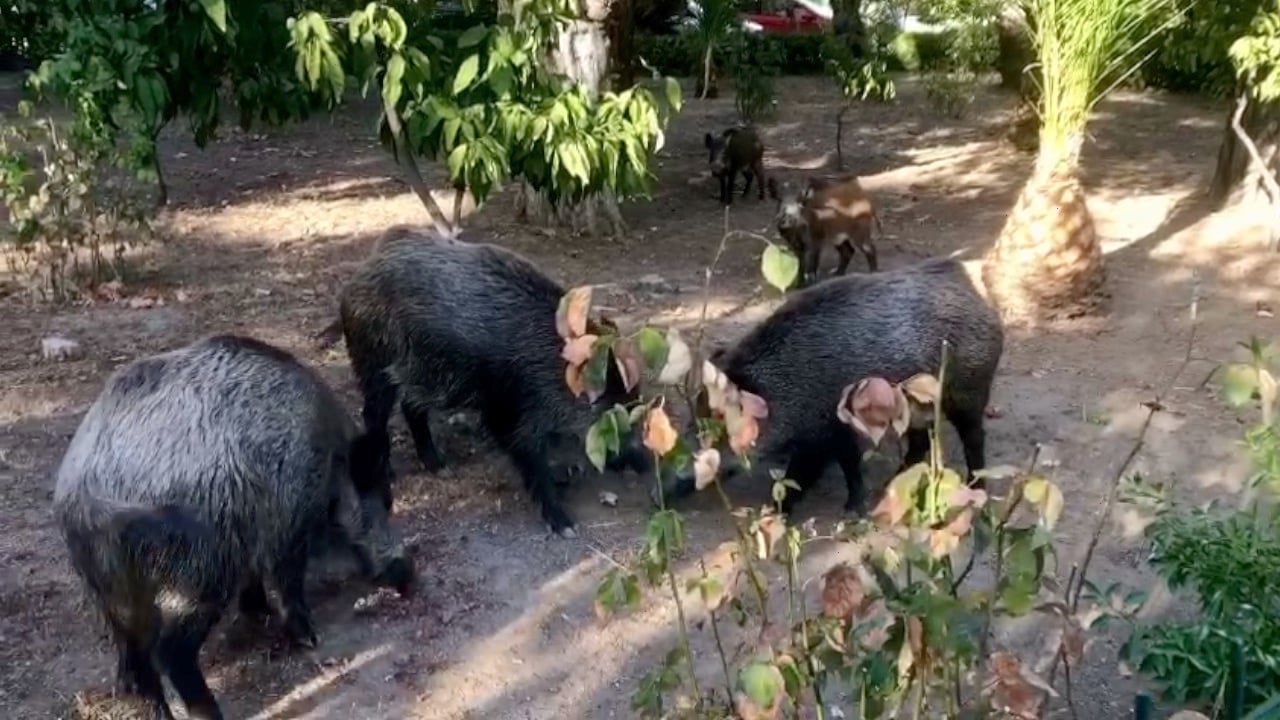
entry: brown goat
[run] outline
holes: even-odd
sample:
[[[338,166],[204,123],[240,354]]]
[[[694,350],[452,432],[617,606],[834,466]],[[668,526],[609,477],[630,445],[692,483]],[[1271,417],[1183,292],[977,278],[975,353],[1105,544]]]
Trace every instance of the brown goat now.
[[[780,185],[771,177],[768,182],[769,196],[777,201],[775,223],[782,238],[801,259],[800,287],[815,282],[823,250],[828,246],[834,247],[841,256],[834,275],[844,275],[856,249],[866,256],[870,272],[877,272],[877,253],[871,235],[873,221],[879,234],[883,237],[883,229],[870,197],[853,174],[833,178],[809,178],[801,188],[786,180]]]

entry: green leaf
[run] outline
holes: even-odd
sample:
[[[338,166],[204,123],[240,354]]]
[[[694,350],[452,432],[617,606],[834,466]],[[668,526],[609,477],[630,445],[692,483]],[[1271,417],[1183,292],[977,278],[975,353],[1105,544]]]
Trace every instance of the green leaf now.
[[[472,47],[478,44],[486,38],[488,33],[488,27],[483,24],[479,24],[472,27],[465,31],[460,37],[458,41],[458,49],[466,49]]]
[[[454,181],[459,181],[462,177],[468,149],[468,143],[460,143],[451,151],[448,157],[448,165],[450,173],[450,179]]]
[[[635,334],[634,341],[639,349],[645,365],[649,372],[655,375],[661,372],[666,363],[669,352],[669,347],[662,333],[652,327],[644,327]]]
[[[200,0],[201,5],[209,18],[222,34],[226,32],[226,25],[227,13],[225,0]]]
[[[593,347],[592,354],[585,367],[584,376],[585,385],[589,393],[602,393],[606,386],[611,340],[607,338],[599,338]]]
[[[1046,478],[1039,476],[1033,476],[1027,480],[1023,490],[1024,497],[1030,502],[1037,507],[1046,528],[1052,529],[1060,518],[1064,503],[1064,498],[1059,488]]]
[[[738,679],[740,687],[759,708],[771,708],[778,699],[783,690],[783,679],[780,672],[771,664],[756,662],[743,667],[740,671]]]
[[[474,80],[479,70],[479,54],[473,54],[466,59],[459,67],[453,83],[453,94],[456,96],[468,88]]]
[[[611,414],[606,413],[596,420],[588,430],[585,442],[585,451],[588,458],[598,471],[603,473],[610,447],[617,447],[619,443],[617,424]]]
[[[761,262],[761,269],[766,281],[781,291],[786,291],[795,281],[799,272],[799,261],[795,254],[787,248],[771,243],[763,254]]]
[[[666,94],[668,102],[675,111],[679,111],[682,100],[682,91],[678,80],[674,77],[667,77],[665,83]]]
[[[1227,366],[1222,370],[1220,380],[1222,385],[1224,398],[1228,404],[1234,407],[1239,407],[1249,402],[1259,387],[1258,372],[1252,365],[1241,363],[1234,363]]]
[[[405,57],[399,53],[394,53],[388,60],[382,86],[382,93],[385,107],[393,111],[397,106],[403,90],[402,81],[406,67]]]

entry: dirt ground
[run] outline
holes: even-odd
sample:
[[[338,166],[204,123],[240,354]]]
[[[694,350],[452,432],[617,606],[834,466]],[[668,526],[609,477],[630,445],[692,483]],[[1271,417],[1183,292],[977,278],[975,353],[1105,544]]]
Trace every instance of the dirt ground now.
[[[228,133],[204,152],[179,137],[165,140],[163,154],[174,207],[162,226],[168,242],[147,253],[125,293],[161,297],[164,305],[136,309],[126,300],[64,307],[32,306],[14,295],[0,301],[0,704],[9,718],[67,717],[70,698],[81,689],[109,687],[115,658],[82,605],[49,510],[54,471],[81,415],[113,367],[213,332],[245,332],[283,346],[320,368],[356,412],[359,406],[343,348],[318,351],[309,336],[333,318],[340,279],[387,225],[424,220],[420,206],[372,138],[372,114],[352,108],[281,132]],[[437,477],[420,471],[397,418],[398,515],[425,579],[421,595],[357,615],[351,606],[368,588],[319,577],[313,597],[322,643],[313,652],[287,651],[271,638],[238,638],[229,617],[205,648],[204,662],[228,718],[623,718],[637,680],[673,646],[673,606],[666,592],[650,591],[640,612],[601,626],[592,614],[593,589],[612,559],[624,560],[636,550],[649,509],[644,484],[634,476],[586,477],[567,492],[583,536],[573,541],[550,537],[506,461],[463,429],[443,435],[451,466]],[[1186,500],[1233,496],[1248,468],[1236,444],[1243,425],[1217,398],[1208,372],[1251,334],[1276,338],[1280,260],[1238,213],[1209,214],[1201,193],[1212,171],[1225,108],[1204,101],[1121,92],[1100,108],[1084,160],[1090,205],[1106,243],[1110,313],[1032,333],[1011,329],[993,400],[1000,416],[989,421],[989,463],[1021,463],[1037,441],[1067,497],[1059,548],[1063,573],[1081,556],[1117,467],[1133,445],[1148,399],[1169,383],[1187,352],[1193,291],[1200,316],[1189,363],[1176,380],[1138,458],[1136,469],[1172,485]],[[945,253],[976,260],[995,238],[1031,162],[1002,139],[1009,99],[985,93],[966,121],[934,115],[913,83],[903,83],[898,103],[852,110],[845,155],[880,203],[886,236],[879,245],[883,268]],[[624,207],[632,232],[625,240],[577,238],[516,225],[508,188],[468,221],[471,236],[520,250],[567,284],[612,283],[602,295],[623,322],[690,323],[699,310],[703,268],[715,254],[724,220],[704,171],[703,133],[733,122],[732,101],[690,101],[666,138],[653,199]],[[831,160],[836,94],[818,79],[784,81],[777,120],[763,127],[770,174],[799,177]],[[733,246],[713,280],[713,335],[730,339],[773,307],[758,274],[759,246]],[[1117,672],[1115,636],[1095,642],[1074,692],[1080,718],[1126,718],[1138,682]],[[1091,576],[1143,586],[1151,582],[1133,519],[1122,511],[1104,535]],[[685,504],[692,548],[686,568],[702,553],[714,563],[728,526],[710,498],[697,497]],[[827,522],[837,519],[844,491],[832,477],[799,509]],[[40,340],[56,332],[76,340],[86,349],[84,358],[55,364],[40,359]],[[764,231],[773,210],[753,194],[733,207],[732,227]],[[721,679],[707,627],[698,626],[694,652],[705,685]],[[1022,648],[1043,638],[1043,622],[1006,627],[1000,640]],[[839,554],[831,548],[815,551],[802,572],[814,578]],[[733,487],[739,502],[760,502],[767,490]],[[1179,605],[1157,591],[1151,610],[1160,613]],[[602,489],[619,493],[616,509],[597,502]]]

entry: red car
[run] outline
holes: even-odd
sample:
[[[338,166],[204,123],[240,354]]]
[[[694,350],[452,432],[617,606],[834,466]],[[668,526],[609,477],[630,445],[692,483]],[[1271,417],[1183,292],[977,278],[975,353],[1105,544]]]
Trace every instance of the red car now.
[[[791,4],[785,11],[771,12],[758,12],[744,13],[745,20],[759,27],[760,31],[773,34],[806,33],[819,33],[825,31],[830,19],[817,14],[800,3]]]

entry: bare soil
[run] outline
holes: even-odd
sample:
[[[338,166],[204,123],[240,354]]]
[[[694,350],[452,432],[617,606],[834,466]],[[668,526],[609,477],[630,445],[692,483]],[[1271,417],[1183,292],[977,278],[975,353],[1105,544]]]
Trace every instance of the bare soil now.
[[[336,288],[382,230],[394,223],[425,221],[422,209],[374,138],[371,112],[359,107],[282,131],[228,132],[202,152],[174,131],[162,151],[174,205],[161,226],[167,241],[140,255],[121,300],[57,307],[33,304],[16,295],[0,300],[0,703],[9,719],[68,717],[77,691],[109,688],[115,659],[82,601],[49,509],[54,473],[70,436],[109,371],[130,360],[216,332],[248,333],[288,349],[321,369],[357,413],[358,398],[342,346],[319,352],[310,336],[334,317]],[[585,477],[566,491],[583,537],[570,541],[549,536],[507,462],[462,427],[443,435],[451,467],[434,477],[420,470],[397,418],[398,515],[424,572],[423,593],[356,614],[352,602],[369,589],[321,567],[313,600],[322,642],[314,652],[286,651],[276,639],[238,632],[230,617],[206,647],[204,661],[228,718],[630,718],[629,698],[638,681],[674,645],[673,606],[666,591],[649,592],[641,612],[601,625],[592,610],[594,587],[611,562],[634,554],[650,509],[643,481],[633,476]],[[1275,338],[1280,259],[1240,212],[1210,214],[1201,194],[1211,173],[1226,109],[1211,103],[1153,94],[1119,93],[1099,109],[1085,157],[1085,188],[1106,247],[1108,314],[1031,332],[1011,328],[989,423],[989,463],[1022,463],[1037,442],[1067,500],[1059,547],[1061,576],[1082,556],[1104,499],[1147,414],[1143,402],[1170,386],[1135,466],[1190,500],[1235,496],[1248,466],[1237,445],[1242,422],[1222,406],[1208,373],[1251,333]],[[945,119],[929,109],[916,85],[906,82],[894,106],[862,105],[851,111],[844,155],[880,204],[886,235],[880,242],[881,264],[888,269],[942,254],[976,260],[995,238],[1032,163],[1003,139],[1011,99],[985,92],[964,121]],[[623,322],[692,323],[701,305],[703,271],[719,245],[725,221],[705,170],[702,134],[734,122],[732,100],[690,101],[666,138],[653,199],[623,208],[632,232],[624,239],[591,239],[524,227],[513,220],[510,187],[468,220],[469,235],[525,253],[566,284],[615,283],[600,294]],[[763,126],[769,172],[781,178],[830,168],[838,96],[820,80],[791,78],[780,84],[779,117]],[[712,335],[731,339],[773,307],[757,269],[762,246],[744,241],[729,247],[712,283]],[[1095,642],[1073,692],[1080,718],[1126,718],[1139,682],[1116,671],[1117,636]],[[1151,583],[1134,518],[1120,511],[1103,534],[1091,575],[1141,586]],[[728,527],[712,499],[698,496],[685,505],[692,548],[684,569],[720,562]],[[695,606],[695,655],[704,686],[724,684],[707,625]],[[753,193],[734,202],[731,227],[765,232],[774,208]],[[826,523],[839,518],[843,486],[832,477],[800,509]],[[40,340],[56,332],[82,343],[83,358],[56,363],[40,359]],[[1042,620],[1005,627],[1000,641],[1030,648],[1047,633]],[[819,547],[801,572],[813,579],[840,553]],[[1189,363],[1173,378],[1188,353],[1192,293],[1200,316]],[[738,502],[762,502],[766,488],[736,486]],[[1179,603],[1158,592],[1151,612],[1165,612]],[[620,495],[616,509],[603,506],[596,496],[606,489]],[[152,307],[131,307],[129,297],[161,297]]]

